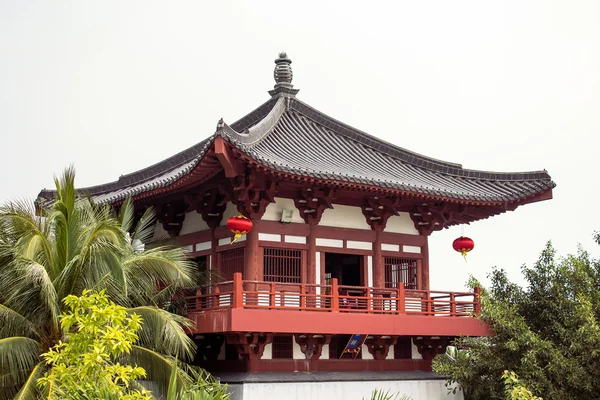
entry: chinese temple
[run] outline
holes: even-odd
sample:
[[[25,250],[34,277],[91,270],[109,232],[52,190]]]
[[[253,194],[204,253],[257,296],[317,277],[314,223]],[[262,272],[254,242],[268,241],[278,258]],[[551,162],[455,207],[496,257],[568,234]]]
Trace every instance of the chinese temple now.
[[[83,189],[97,202],[118,206],[130,196],[140,211],[152,206],[157,212],[155,241],[171,240],[188,250],[190,256],[211,270],[220,278],[186,298],[186,313],[196,324],[191,334],[199,348],[194,362],[235,385],[260,381],[260,375],[285,380],[286,373],[312,373],[312,379],[331,380],[335,373],[359,374],[375,382],[378,376],[398,377],[402,373],[424,380],[431,375],[431,359],[442,352],[455,336],[484,336],[492,333],[474,317],[480,310],[477,287],[473,292],[452,292],[430,287],[428,236],[442,229],[495,216],[527,204],[552,198],[553,182],[546,171],[505,173],[464,169],[461,165],[430,158],[390,144],[333,118],[299,100],[292,82],[291,60],[282,52],[275,61],[275,85],[266,102],[231,125],[220,119],[213,135],[201,142],[155,165],[121,177],[117,181]],[[253,227],[232,244],[233,233],[227,226],[228,219],[242,214],[251,221]],[[40,199],[51,199],[54,193],[42,190]]]

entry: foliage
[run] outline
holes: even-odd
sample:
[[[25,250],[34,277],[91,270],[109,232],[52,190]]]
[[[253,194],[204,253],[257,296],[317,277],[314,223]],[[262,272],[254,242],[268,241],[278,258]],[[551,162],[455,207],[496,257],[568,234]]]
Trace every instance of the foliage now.
[[[177,373],[178,369],[174,363],[172,370],[166,400],[228,400],[230,395],[227,391],[227,386],[221,384],[209,374],[203,370],[198,371],[194,370],[189,371],[194,377],[194,383],[185,388],[180,385],[177,379]]]
[[[410,400],[412,399],[405,395],[400,396],[400,393],[390,394],[389,391],[383,392],[383,390],[377,390],[377,389],[373,391],[371,395],[370,400]]]
[[[142,318],[136,314],[128,315],[127,309],[112,302],[104,292],[94,293],[85,289],[81,297],[70,295],[63,300],[67,308],[67,312],[59,316],[61,326],[66,335],[66,342],[60,342],[41,356],[51,369],[38,380],[38,385],[44,388],[48,399],[99,399],[104,399],[107,394],[126,400],[151,400],[151,394],[145,390],[136,388],[136,380],[145,377],[146,373],[143,368],[119,363],[122,354],[129,354],[138,337],[136,333],[142,326]]]
[[[533,267],[523,267],[522,271],[527,282],[526,289],[510,282],[504,270],[494,269],[490,276],[491,287],[482,294],[482,312],[479,318],[491,326],[495,336],[476,338],[459,338],[455,344],[461,349],[468,349],[468,356],[454,357],[443,355],[434,359],[434,368],[438,373],[449,376],[449,383],[457,383],[464,392],[465,400],[476,399],[499,399],[505,397],[505,388],[500,378],[505,370],[514,371],[531,391],[550,400],[589,399],[598,398],[600,391],[600,328],[598,324],[600,313],[600,264],[581,249],[575,254],[558,260],[549,242]]]
[[[506,400],[544,400],[540,397],[534,396],[528,389],[521,384],[517,376],[514,372],[510,371],[504,371],[502,378],[504,382],[506,395]]]
[[[193,353],[193,344],[182,327],[189,324],[188,320],[165,310],[163,306],[178,289],[197,286],[198,272],[195,265],[187,259],[183,249],[162,246],[149,249],[142,246],[153,237],[155,219],[152,210],[147,210],[140,218],[136,217],[132,202],[128,200],[122,204],[117,215],[109,206],[96,205],[90,199],[79,197],[75,190],[73,169],[67,169],[60,179],[56,179],[57,200],[51,205],[38,204],[37,214],[35,205],[24,201],[13,201],[0,207],[0,399],[11,398],[19,391],[17,399],[34,399],[39,391],[34,382],[48,370],[39,357],[61,341],[65,341],[65,332],[60,328],[59,316],[65,309],[61,300],[71,295],[79,296],[84,289],[103,290],[117,304],[142,317],[145,322],[138,332],[139,343],[132,346],[130,353],[126,355],[130,364],[143,366],[148,374],[148,378],[162,388],[167,386],[174,355],[184,360]],[[182,381],[188,379],[182,374],[178,377]]]

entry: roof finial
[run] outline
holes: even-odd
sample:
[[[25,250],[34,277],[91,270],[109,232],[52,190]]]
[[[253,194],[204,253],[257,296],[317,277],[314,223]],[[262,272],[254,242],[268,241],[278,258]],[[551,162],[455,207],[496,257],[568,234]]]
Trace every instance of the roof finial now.
[[[280,93],[284,93],[288,95],[294,95],[299,91],[293,88],[292,81],[293,75],[291,65],[292,61],[287,56],[286,52],[280,52],[278,57],[275,61],[276,66],[274,70],[274,78],[276,83],[274,87],[275,89],[269,92],[272,96]]]

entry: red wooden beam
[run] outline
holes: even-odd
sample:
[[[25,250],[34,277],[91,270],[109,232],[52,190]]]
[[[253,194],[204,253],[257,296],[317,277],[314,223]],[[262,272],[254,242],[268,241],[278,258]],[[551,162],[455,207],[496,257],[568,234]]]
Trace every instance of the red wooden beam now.
[[[237,176],[237,173],[235,165],[235,159],[230,147],[226,144],[224,139],[220,136],[216,136],[214,143],[214,148],[215,154],[220,163],[224,169],[226,177],[231,178]]]

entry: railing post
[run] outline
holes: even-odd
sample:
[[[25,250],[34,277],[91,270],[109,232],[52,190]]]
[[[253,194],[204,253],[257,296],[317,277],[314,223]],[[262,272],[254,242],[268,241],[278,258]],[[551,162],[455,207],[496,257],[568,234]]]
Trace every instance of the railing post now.
[[[404,282],[399,282],[398,285],[398,310],[399,314],[405,314],[406,312],[406,308],[405,291]]]
[[[366,307],[367,313],[371,313],[373,308],[371,303],[373,298],[373,297],[371,294],[371,288],[367,287],[366,290]]]
[[[273,282],[272,281],[269,285],[269,306],[270,308],[274,308],[276,305],[276,298],[275,283]]]
[[[221,302],[220,301],[220,289],[218,285],[216,283],[214,286],[214,291],[213,289],[214,296],[211,296],[210,299],[211,299],[210,303],[210,307],[220,306]]]
[[[332,293],[331,304],[332,311],[336,312],[339,311],[339,293],[338,282],[337,278],[332,278],[331,283],[331,289]]]
[[[456,308],[455,295],[452,291],[452,293],[450,293],[450,315],[452,316],[456,316]]]
[[[476,315],[480,314],[481,312],[481,304],[480,300],[481,292],[481,288],[479,287],[475,287],[474,290],[474,310]]]
[[[233,276],[233,308],[243,308],[244,303],[243,294],[243,290],[242,273],[236,272]]]
[[[201,301],[202,292],[200,287],[198,287],[196,291],[195,308],[196,310],[200,310],[198,309],[202,308]]]
[[[302,283],[300,286],[300,309],[303,310],[306,308],[306,291],[305,284]]]
[[[425,297],[426,305],[426,315],[431,315],[432,313],[432,309],[433,307],[431,298],[431,294],[429,290],[427,290],[426,293]]]

